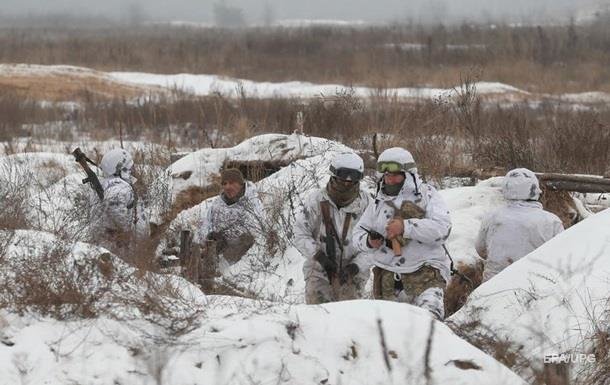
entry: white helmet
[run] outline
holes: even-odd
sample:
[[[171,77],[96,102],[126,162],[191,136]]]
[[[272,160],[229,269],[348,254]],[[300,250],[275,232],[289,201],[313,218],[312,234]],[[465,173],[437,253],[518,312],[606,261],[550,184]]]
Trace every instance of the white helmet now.
[[[113,149],[104,155],[101,161],[100,166],[105,176],[118,176],[125,180],[129,181],[131,177],[130,173],[134,163],[130,154],[125,149]]]
[[[331,163],[330,168],[332,175],[341,179],[352,181],[360,181],[364,175],[364,163],[362,158],[357,154],[350,152],[343,153],[340,153],[335,156]]]
[[[407,173],[416,173],[417,169],[416,164],[412,155],[409,151],[399,147],[393,147],[382,152],[377,160],[377,171],[379,178],[385,171],[393,172],[397,172],[401,171]]]
[[[505,199],[510,200],[537,200],[540,196],[541,191],[537,177],[531,170],[524,168],[517,168],[519,169],[514,169],[508,172],[505,177],[502,189]]]

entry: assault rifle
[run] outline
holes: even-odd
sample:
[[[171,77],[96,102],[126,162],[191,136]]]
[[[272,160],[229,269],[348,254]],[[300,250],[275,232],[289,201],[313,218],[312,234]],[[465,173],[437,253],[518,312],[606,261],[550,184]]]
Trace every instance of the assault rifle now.
[[[376,231],[369,229],[368,229],[361,225],[360,228],[367,232],[371,240],[383,240],[384,238],[384,236]]]
[[[88,163],[89,163],[97,167],[97,164],[90,160],[78,147],[71,154],[75,157],[76,162],[79,163],[86,173],[88,178],[83,179],[82,182],[84,184],[90,183],[91,188],[96,192],[100,200],[103,200],[104,196],[104,191],[94,171],[90,169]]]

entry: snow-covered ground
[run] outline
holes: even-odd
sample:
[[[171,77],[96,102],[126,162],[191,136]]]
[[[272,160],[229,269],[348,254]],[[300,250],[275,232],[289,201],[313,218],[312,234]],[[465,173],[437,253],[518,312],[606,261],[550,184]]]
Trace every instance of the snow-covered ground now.
[[[175,196],[191,186],[206,186],[212,184],[219,173],[224,163],[229,161],[242,163],[255,162],[273,162],[283,166],[287,165],[298,159],[310,157],[330,152],[335,153],[341,151],[352,151],[348,147],[336,142],[321,138],[304,136],[296,133],[291,135],[277,134],[264,134],[249,139],[231,148],[203,149],[189,154],[175,162],[170,168],[173,181],[173,192]]]
[[[244,79],[238,79],[213,75],[187,74],[161,75],[146,73],[122,72],[111,72],[109,75],[122,82],[138,85],[147,85],[179,89],[197,95],[209,95],[217,92],[230,97],[239,97],[242,93],[250,97],[271,98],[278,97],[309,98],[325,96],[330,97],[340,94],[353,94],[354,96],[366,98],[378,93],[380,89],[367,87],[350,87],[338,84],[316,84],[297,81],[271,83],[273,82],[256,82]],[[436,99],[442,97],[452,97],[455,93],[454,89],[406,87],[408,88],[388,88],[383,90],[385,94],[401,98],[426,99]],[[494,82],[479,82],[474,85],[480,94],[527,93],[514,87],[505,84]]]
[[[607,346],[607,341],[598,341],[593,338],[596,332],[608,333],[610,280],[610,210],[605,210],[570,228],[520,260],[510,266],[474,291],[465,306],[449,319],[458,328],[475,320],[479,323],[474,331],[497,340],[507,340],[529,360],[534,368],[540,369],[546,355],[561,354],[593,354],[597,342]],[[582,379],[590,368],[587,359],[575,359],[572,376]]]
[[[501,364],[456,336],[443,324],[433,320],[425,311],[411,306],[382,301],[354,301],[316,306],[281,307],[265,305],[241,299],[211,297],[208,311],[196,329],[181,335],[161,335],[152,324],[141,321],[122,322],[103,317],[82,321],[58,321],[48,318],[21,317],[3,312],[2,341],[0,345],[0,384],[33,383],[58,384],[211,384],[215,385],[261,383],[286,384],[424,384],[428,383],[510,385],[525,382]]]
[[[21,316],[6,307],[0,314],[0,384],[37,383],[48,378],[49,384],[88,383],[240,384],[248,381],[297,384],[322,383],[435,383],[519,384],[524,382],[499,363],[453,334],[445,325],[432,320],[426,311],[406,305],[366,300],[315,306],[304,305],[303,258],[292,244],[292,226],[307,194],[327,183],[330,159],[338,152],[350,149],[340,143],[296,134],[288,135],[266,134],[249,139],[232,148],[199,150],[178,160],[164,172],[157,172],[160,181],[172,181],[174,195],[190,187],[211,184],[224,162],[276,161],[282,165],[279,171],[255,183],[267,212],[275,215],[265,224],[279,236],[280,246],[270,250],[263,234],[257,234],[255,246],[236,265],[221,264],[222,281],[258,300],[212,296],[207,298],[197,287],[176,276],[144,273],[126,264],[102,248],[77,242],[82,222],[74,221],[79,195],[89,191],[81,182],[84,173],[60,145],[57,153],[23,154],[0,157],[0,178],[9,182],[0,186],[0,192],[14,193],[9,187],[25,169],[36,182],[25,187],[25,225],[37,231],[0,232],[0,251],[5,250],[0,277],[3,283],[20,282],[15,274],[21,267],[48,261],[49,255],[58,256],[62,272],[78,272],[84,281],[84,293],[97,313],[88,319],[69,317],[62,320],[27,312]],[[529,358],[581,348],[579,337],[591,332],[588,314],[601,314],[608,291],[610,211],[606,210],[579,224],[510,267],[479,288],[465,308],[451,319],[457,325],[471,321],[472,308],[482,310],[482,323],[528,349]],[[439,191],[451,210],[453,230],[446,244],[456,263],[473,264],[477,259],[473,244],[483,215],[504,203],[500,189],[503,177],[495,177],[471,187],[457,187]],[[187,228],[197,233],[211,198],[179,214],[169,228],[166,242]],[[149,313],[140,305],[161,282],[174,288],[159,298],[164,307],[173,303],[172,295],[179,294],[179,300],[166,311]],[[103,272],[110,259],[115,273],[110,280]],[[373,192],[375,181],[367,175],[363,188]],[[96,297],[99,287],[113,289]],[[435,329],[427,350],[431,324]],[[183,327],[176,331],[176,318]]]
[[[243,95],[261,98],[288,97],[301,98],[332,97],[346,93],[365,98],[378,94],[380,89],[360,86],[351,87],[339,84],[316,84],[298,81],[284,82],[258,82],[215,75],[201,74],[157,74],[134,72],[107,72],[97,71],[82,67],[60,65],[52,66],[21,64],[0,64],[0,76],[12,77],[53,76],[62,76],[78,78],[96,78],[106,83],[127,86],[131,90],[140,90],[143,96],[154,92],[179,90],[196,95],[209,95],[220,93],[228,97],[239,97]],[[504,83],[492,82],[478,82],[474,84],[479,94],[495,102],[504,101],[521,101],[552,100],[570,104],[593,104],[608,103],[610,95],[604,92],[588,92],[568,94],[533,94]],[[427,99],[450,98],[459,91],[454,88],[406,87],[404,88],[387,88],[381,90],[384,94],[405,99]]]

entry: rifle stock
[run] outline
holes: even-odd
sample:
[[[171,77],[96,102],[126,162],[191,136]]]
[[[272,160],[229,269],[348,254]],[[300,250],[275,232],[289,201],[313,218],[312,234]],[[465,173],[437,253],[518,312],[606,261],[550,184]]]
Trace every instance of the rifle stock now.
[[[75,157],[75,161],[80,164],[86,173],[87,177],[82,180],[82,184],[90,184],[91,188],[96,192],[100,200],[103,200],[104,196],[104,191],[98,178],[94,171],[90,169],[88,163],[98,166],[92,161],[77,147],[71,154]]]

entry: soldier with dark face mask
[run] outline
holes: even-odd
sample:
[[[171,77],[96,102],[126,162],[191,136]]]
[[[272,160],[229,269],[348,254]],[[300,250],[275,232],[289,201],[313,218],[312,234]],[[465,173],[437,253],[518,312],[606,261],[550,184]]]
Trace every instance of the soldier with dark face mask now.
[[[315,190],[307,198],[303,212],[298,216],[295,228],[295,245],[306,259],[303,269],[306,286],[306,303],[317,304],[328,302],[362,298],[364,286],[369,276],[370,263],[367,258],[353,247],[351,237],[355,225],[370,202],[370,196],[360,189],[360,182],[363,177],[364,165],[363,160],[355,153],[342,153],[335,156],[330,167],[331,176],[325,188]]]
[[[427,309],[438,319],[444,319],[444,290],[450,274],[449,261],[443,249],[443,245],[451,230],[451,222],[448,210],[442,198],[434,188],[420,180],[413,157],[407,150],[396,147],[385,150],[377,159],[377,170],[379,178],[379,190],[373,202],[362,216],[354,232],[353,240],[356,247],[362,252],[369,255],[374,265],[374,298],[409,303]],[[374,231],[381,236],[374,236]]]

